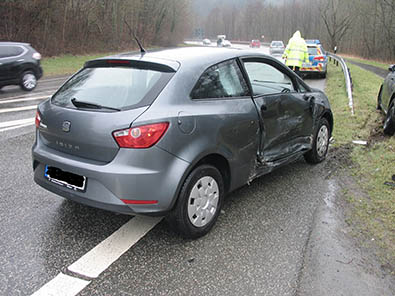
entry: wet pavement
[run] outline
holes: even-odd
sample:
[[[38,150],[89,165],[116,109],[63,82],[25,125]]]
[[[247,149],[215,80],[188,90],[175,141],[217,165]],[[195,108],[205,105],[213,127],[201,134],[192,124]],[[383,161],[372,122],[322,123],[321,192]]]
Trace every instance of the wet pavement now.
[[[375,66],[358,62],[349,59],[345,59],[346,63],[350,63],[358,66],[364,69],[374,73],[379,76],[383,78],[384,78],[388,75],[389,71]]]
[[[135,218],[94,209],[71,202],[42,189],[33,182],[33,176],[30,150],[34,140],[34,124],[0,131],[0,210],[1,251],[0,256],[0,295],[30,295],[45,285],[61,273],[77,279],[89,280],[89,285],[81,291],[80,295],[316,295],[313,288],[326,280],[326,286],[335,287],[337,278],[332,282],[334,270],[322,277],[316,277],[324,268],[313,269],[325,263],[323,259],[326,249],[318,250],[321,227],[328,203],[334,200],[328,194],[337,195],[342,194],[335,179],[330,176],[325,162],[315,166],[309,165],[302,158],[291,164],[256,180],[231,194],[227,198],[217,224],[207,236],[194,241],[181,239],[162,221],[125,252],[108,268],[95,279],[72,273],[68,268],[93,248],[105,240],[131,219]],[[36,98],[53,92],[62,80],[42,81],[35,93],[27,94],[11,87],[0,93],[0,102],[12,98]],[[0,123],[34,118],[35,110],[14,112],[0,113]],[[0,109],[33,106],[43,99],[36,99],[0,105]],[[321,88],[325,87],[325,80],[313,79],[306,82],[311,86]],[[348,262],[350,256],[336,257],[333,253],[333,259]],[[344,244],[346,250],[352,247]],[[359,295],[350,293],[338,295]],[[337,228],[336,223],[329,224]]]

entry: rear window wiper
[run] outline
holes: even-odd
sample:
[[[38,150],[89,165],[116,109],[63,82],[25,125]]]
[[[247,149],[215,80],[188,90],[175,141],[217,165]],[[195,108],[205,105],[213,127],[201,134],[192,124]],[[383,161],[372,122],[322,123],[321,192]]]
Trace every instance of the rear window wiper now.
[[[71,101],[75,107],[79,108],[79,107],[83,108],[96,109],[105,109],[117,111],[121,111],[121,109],[105,106],[104,106],[97,104],[81,101],[80,101],[75,98],[71,99]]]

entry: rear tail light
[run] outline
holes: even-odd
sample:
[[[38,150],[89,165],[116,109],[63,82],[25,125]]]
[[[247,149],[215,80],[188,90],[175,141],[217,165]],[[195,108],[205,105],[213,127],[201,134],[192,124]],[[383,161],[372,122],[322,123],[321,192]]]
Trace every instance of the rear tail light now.
[[[107,60],[107,63],[110,64],[130,64],[130,61],[128,60]]]
[[[40,53],[36,52],[34,53],[33,53],[32,57],[37,60],[40,60],[42,56],[41,55]]]
[[[118,144],[120,148],[135,148],[139,149],[152,147],[154,145],[159,141],[164,134],[168,128],[169,124],[168,122],[162,122],[164,123],[159,123],[140,126],[113,132],[113,136]]]
[[[317,56],[313,58],[315,59],[313,60],[320,61],[325,61],[325,57],[323,56]]]
[[[41,118],[39,113],[37,109],[35,119],[35,124],[36,128],[39,128],[41,122]]]

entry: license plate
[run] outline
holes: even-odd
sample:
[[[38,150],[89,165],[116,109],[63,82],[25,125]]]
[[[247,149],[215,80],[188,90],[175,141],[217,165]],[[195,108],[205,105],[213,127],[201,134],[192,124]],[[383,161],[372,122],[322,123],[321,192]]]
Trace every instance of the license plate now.
[[[67,172],[64,171],[58,168],[46,165],[45,170],[44,177],[49,181],[60,186],[66,187],[73,190],[77,191],[81,191],[84,192],[86,187],[87,179],[85,176],[81,176],[73,173]]]

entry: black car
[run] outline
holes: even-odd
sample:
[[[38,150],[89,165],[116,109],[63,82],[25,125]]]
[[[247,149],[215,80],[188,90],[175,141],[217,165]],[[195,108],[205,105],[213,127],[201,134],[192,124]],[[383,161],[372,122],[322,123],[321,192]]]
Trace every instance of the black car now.
[[[5,86],[10,85],[20,85],[21,88],[26,91],[31,91],[37,86],[37,80],[41,78],[43,74],[43,71],[40,65],[41,54],[39,53],[27,43],[7,42],[0,42],[0,89]]]
[[[390,65],[389,70],[390,72],[385,79],[380,89],[377,102],[377,109],[382,110],[386,116],[384,122],[384,133],[388,135],[393,135],[395,132],[395,65]]]

